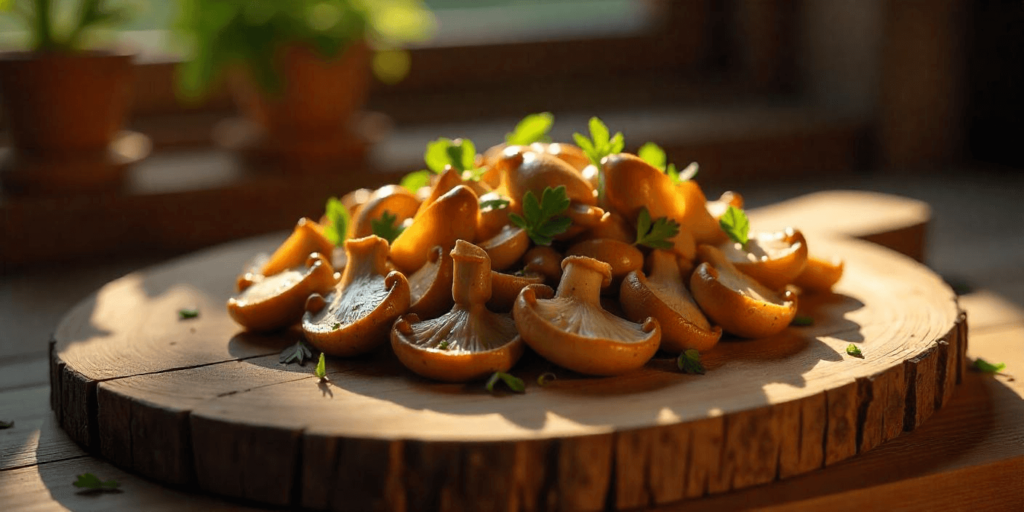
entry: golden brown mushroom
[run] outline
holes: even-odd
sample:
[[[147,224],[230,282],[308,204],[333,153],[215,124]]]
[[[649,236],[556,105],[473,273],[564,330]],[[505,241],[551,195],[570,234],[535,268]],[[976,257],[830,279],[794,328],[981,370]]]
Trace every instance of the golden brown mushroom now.
[[[237,296],[229,298],[227,305],[228,312],[235,321],[250,331],[266,331],[287,327],[298,323],[303,315],[305,302],[310,295],[316,293],[327,293],[340,281],[340,274],[336,273],[323,255],[314,252],[308,258],[305,269],[299,268],[286,270],[267,277],[256,274],[247,273],[240,283],[240,292]]]
[[[421,376],[446,382],[461,382],[485,377],[497,371],[507,371],[517,362],[524,349],[514,322],[509,316],[490,312],[485,305],[491,297],[491,271],[486,251],[460,239],[451,253],[454,262],[454,282],[452,293],[455,305],[446,315],[433,319],[421,320],[415,314],[405,315],[396,321],[391,332],[391,342],[394,352],[405,366]]]
[[[411,302],[409,313],[417,314],[421,318],[434,318],[443,314],[453,306],[451,291],[453,280],[453,261],[448,252],[439,246],[435,246],[430,252],[428,262],[418,270],[408,276],[411,293]]]
[[[404,272],[411,272],[422,267],[426,263],[430,249],[435,246],[439,246],[446,250],[450,250],[458,239],[472,241],[475,234],[476,228],[475,222],[465,220],[476,218],[478,203],[476,194],[466,187],[459,185],[441,196],[425,210],[416,216],[415,221],[394,240],[391,249],[391,259],[397,268]]]
[[[538,274],[544,276],[546,282],[552,285],[556,285],[561,280],[562,274],[562,256],[559,252],[548,246],[535,246],[527,251],[524,257],[524,272],[530,274]]]
[[[537,198],[541,198],[545,188],[549,187],[553,189],[565,185],[567,197],[573,202],[588,205],[596,204],[593,189],[571,165],[551,155],[529,151],[509,155],[505,154],[503,163],[508,169],[504,181],[504,185],[510,198],[512,198],[515,211],[520,212],[520,204],[527,191],[532,191]]]
[[[302,218],[298,222],[292,233],[274,252],[262,267],[259,273],[265,276],[269,276],[292,268],[302,266],[307,260],[310,254],[316,252],[321,254],[330,255],[334,246],[325,236],[323,229],[320,225],[308,218]]]
[[[618,293],[620,284],[627,274],[642,268],[644,261],[643,253],[632,244],[610,239],[593,239],[580,242],[570,247],[566,254],[570,256],[585,256],[596,259],[610,265],[611,275],[611,284],[604,292],[611,295]]]
[[[723,216],[730,206],[742,209],[744,205],[743,197],[739,193],[731,191],[726,191],[716,200],[707,202],[706,207],[710,215],[717,221]]]
[[[648,317],[641,325],[618,317],[602,308],[600,302],[600,289],[611,282],[611,270],[608,264],[588,257],[570,256],[563,261],[564,274],[556,292],[543,285],[530,285],[523,290],[516,302],[513,313],[520,335],[527,344],[547,360],[574,371],[591,375],[618,375],[641,367],[656,353],[661,337],[661,330],[657,321]]]
[[[480,243],[480,248],[486,251],[490,259],[491,267],[497,270],[506,270],[518,262],[530,247],[530,240],[525,230],[519,227],[511,225],[506,225],[493,237]]]
[[[641,271],[631,271],[622,283],[620,293],[620,303],[628,318],[635,321],[639,321],[649,316],[657,319],[662,329],[661,350],[677,353],[690,349],[705,351],[716,345],[723,331],[720,327],[712,327],[685,286],[675,253],[662,250],[653,250],[648,258],[650,272],[646,275]]]
[[[492,297],[487,303],[488,308],[493,311],[500,312],[510,312],[514,305],[515,301],[522,289],[532,284],[543,284],[545,281],[545,277],[538,274],[533,274],[525,273],[521,275],[517,274],[509,274],[492,271],[491,275],[492,287]]]
[[[387,185],[376,190],[362,207],[355,217],[351,231],[351,238],[362,238],[374,234],[372,222],[381,218],[386,211],[395,216],[399,224],[415,215],[419,207],[420,203],[413,193],[398,185]]]
[[[738,270],[722,252],[713,246],[701,245],[698,249],[698,257],[702,262],[690,277],[690,291],[703,312],[725,331],[743,337],[752,338],[767,337],[782,331],[790,324],[797,311],[796,296],[788,290],[780,293],[770,289]]]
[[[339,284],[326,297],[319,294],[310,295],[306,303],[306,312],[302,319],[302,329],[307,340],[318,349],[330,355],[341,356],[352,356],[367,352],[387,341],[389,328],[396,318],[407,311],[410,304],[410,285],[403,274],[393,271],[389,272],[387,267],[388,241],[376,236],[345,241],[348,262]]]
[[[635,226],[630,224],[621,214],[613,211],[607,211],[599,220],[597,224],[591,227],[580,236],[576,241],[582,241],[594,239],[611,239],[626,243],[631,245],[636,239]]]
[[[479,197],[480,208],[478,212],[476,221],[477,225],[475,240],[486,240],[491,238],[498,234],[504,227],[510,223],[509,218],[510,208],[509,210],[510,199],[497,192],[490,192]],[[503,200],[508,202],[502,205],[498,205],[494,202]]]
[[[789,228],[783,231],[774,233],[757,233],[750,237],[745,247],[741,244],[730,241],[717,247],[734,264],[736,268],[771,289],[779,290],[792,283],[803,270],[807,262],[808,250],[806,240],[800,231]]]
[[[844,267],[843,261],[836,257],[829,259],[821,258],[813,255],[808,257],[806,265],[802,271],[796,278],[793,283],[803,291],[810,292],[830,291],[836,283],[841,279],[843,273]]]

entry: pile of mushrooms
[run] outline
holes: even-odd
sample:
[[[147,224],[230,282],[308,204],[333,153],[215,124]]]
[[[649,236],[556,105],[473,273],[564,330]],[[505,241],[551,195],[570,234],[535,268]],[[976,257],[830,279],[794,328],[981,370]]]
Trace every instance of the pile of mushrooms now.
[[[744,338],[765,338],[786,329],[795,316],[798,293],[830,290],[842,275],[842,261],[809,255],[806,238],[795,228],[776,233],[751,232],[745,244],[730,238],[719,221],[728,210],[743,207],[742,197],[730,192],[710,202],[694,180],[679,181],[634,154],[620,153],[604,156],[597,165],[575,144],[537,142],[529,145],[499,145],[477,156],[475,173],[448,167],[417,191],[393,185],[350,193],[340,200],[351,217],[339,248],[327,237],[328,221],[301,220],[287,240],[270,255],[257,259],[238,279],[238,295],[228,301],[229,314],[246,329],[265,332],[299,325],[308,342],[327,355],[349,357],[387,346],[414,373],[433,380],[463,382],[510,370],[528,348],[554,364],[586,375],[615,375],[639,369],[658,352],[710,351],[725,333]],[[544,244],[520,223],[530,195],[540,199],[548,189],[560,192],[569,203],[556,215],[566,227]],[[655,249],[638,243],[637,228],[643,217],[677,222],[680,231]],[[375,223],[386,217],[403,229],[390,242],[375,233]]]

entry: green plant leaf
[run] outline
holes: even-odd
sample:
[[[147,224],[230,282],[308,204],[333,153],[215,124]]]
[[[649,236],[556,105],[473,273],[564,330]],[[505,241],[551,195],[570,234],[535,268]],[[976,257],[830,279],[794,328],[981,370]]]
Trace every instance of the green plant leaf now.
[[[1006,367],[1005,363],[992,364],[981,358],[976,358],[973,364],[973,368],[978,371],[985,373],[994,374],[1003,371]]]
[[[179,320],[193,319],[199,317],[199,312],[197,308],[182,308],[178,310]]]
[[[508,145],[527,145],[537,142],[545,142],[549,140],[548,134],[554,122],[554,116],[548,112],[531,114],[523,118],[516,126],[513,132],[507,134],[505,140]]]
[[[390,245],[404,231],[405,227],[398,220],[397,216],[386,209],[382,214],[380,218],[371,220],[371,226],[373,234],[385,239]]]
[[[673,243],[670,240],[678,234],[680,230],[680,223],[666,217],[660,217],[652,222],[649,212],[646,207],[642,207],[638,216],[637,235],[634,245],[643,245],[651,248],[660,249],[669,249],[673,247]]]
[[[794,326],[808,326],[813,325],[813,318],[809,316],[801,315],[796,315],[789,325]]]
[[[739,243],[745,247],[749,240],[749,232],[750,228],[749,221],[743,210],[730,205],[727,210],[720,219],[719,223],[724,232],[735,242]]]
[[[325,209],[325,215],[328,224],[324,226],[325,237],[336,246],[342,246],[347,238],[348,228],[351,223],[350,213],[347,207],[338,199],[332,197],[327,201]]]
[[[500,209],[507,208],[511,201],[501,198],[493,199],[487,200],[480,202],[480,210],[491,209]]]
[[[522,380],[510,374],[503,372],[495,372],[488,380],[485,386],[486,390],[493,393],[495,386],[499,380],[505,384],[511,391],[518,393],[525,393],[525,385]]]
[[[302,340],[295,344],[283,350],[279,357],[279,363],[287,365],[293,363],[298,363],[301,367],[307,358],[312,358],[312,353]]]
[[[532,241],[537,245],[551,245],[553,237],[565,232],[572,223],[571,219],[561,214],[571,205],[564,185],[562,185],[553,189],[549,187],[545,188],[539,201],[532,191],[527,191],[523,198],[522,206],[523,216],[511,212],[508,217],[513,224],[525,230]]]
[[[424,159],[428,169],[438,174],[444,172],[445,166],[450,164],[451,160],[448,150],[452,143],[451,139],[441,138],[428,143],[426,151],[424,155]]]
[[[706,371],[701,361],[701,357],[698,351],[694,349],[687,349],[678,356],[677,361],[677,366],[681,372],[689,374],[698,374],[703,375]]]
[[[92,473],[85,473],[83,474],[77,475],[77,478],[73,485],[78,488],[86,490],[99,491],[109,491],[116,490],[120,485],[120,483],[114,480],[110,480],[104,481]]]
[[[410,173],[406,175],[401,179],[400,184],[401,186],[414,193],[418,192],[420,188],[430,185],[430,182],[432,173],[427,170],[423,170]]]
[[[588,123],[592,141],[593,141],[595,147],[599,147],[608,146],[610,141],[610,134],[608,129],[604,123],[597,117],[592,117]]]
[[[537,381],[538,385],[542,386],[546,386],[549,382],[557,379],[557,377],[554,373],[550,372],[545,372],[538,376]]]
[[[846,353],[851,356],[861,358],[863,358],[863,355],[859,347],[851,343],[846,348]]]
[[[665,171],[667,163],[666,155],[663,149],[653,142],[647,142],[638,150],[637,155],[643,160],[652,166],[660,170]]]
[[[325,355],[324,353],[321,353],[319,357],[317,365],[314,371],[314,375],[321,380],[323,380],[326,378]]]
[[[484,170],[475,167],[476,155],[475,143],[468,139],[454,139],[440,138],[428,144],[424,159],[429,169],[438,174],[444,172],[446,166],[450,166],[461,173],[469,173],[469,179],[478,179]]]

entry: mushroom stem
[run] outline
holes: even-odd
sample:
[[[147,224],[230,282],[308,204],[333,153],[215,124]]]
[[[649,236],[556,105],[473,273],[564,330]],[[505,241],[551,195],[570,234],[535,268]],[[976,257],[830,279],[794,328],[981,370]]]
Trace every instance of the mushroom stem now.
[[[373,274],[385,276],[390,272],[387,265],[389,246],[386,240],[375,235],[362,238],[346,240],[345,246],[348,262],[344,270],[341,281],[341,287],[343,288],[359,277]]]
[[[481,305],[490,300],[492,292],[490,260],[485,251],[473,244],[460,239],[456,241],[455,247],[450,253],[454,261],[452,294],[455,302],[458,306],[469,309],[476,305]]]
[[[594,304],[600,304],[600,293],[602,288],[611,283],[611,267],[606,263],[592,258],[581,256],[569,256],[562,261],[563,274],[556,293],[556,298],[573,298]]]
[[[650,255],[650,266],[648,275],[650,279],[657,281],[672,282],[681,282],[681,274],[677,258],[675,254],[666,250],[653,250]]]

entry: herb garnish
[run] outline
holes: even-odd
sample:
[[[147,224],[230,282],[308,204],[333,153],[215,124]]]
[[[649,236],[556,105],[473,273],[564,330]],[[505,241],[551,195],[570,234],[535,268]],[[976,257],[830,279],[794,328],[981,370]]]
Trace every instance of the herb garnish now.
[[[182,308],[178,310],[179,320],[193,319],[198,317],[199,313],[197,308]]]
[[[617,132],[614,136],[610,136],[609,130],[600,119],[596,117],[592,117],[589,122],[590,138],[578,133],[574,133],[573,137],[578,146],[583,150],[590,160],[592,164],[600,169],[602,158],[609,155],[620,153],[624,147],[624,138],[621,132]]]
[[[798,315],[793,318],[790,324],[792,326],[809,326],[813,324],[813,318],[809,316],[803,315]]]
[[[854,357],[863,358],[863,355],[859,347],[851,343],[846,347],[846,351],[848,355],[850,355]]]
[[[537,142],[550,142],[551,140],[548,133],[554,121],[554,117],[551,113],[546,112],[542,113],[531,114],[523,118],[516,126],[513,132],[507,134],[505,140],[508,145],[527,145]]]
[[[679,223],[666,217],[661,217],[652,222],[650,214],[647,208],[643,207],[639,213],[637,227],[637,235],[634,245],[643,245],[651,248],[660,249],[669,249],[674,246],[669,240],[674,237],[679,233],[680,229]]]
[[[13,427],[14,425],[14,421],[0,421],[0,430],[8,429]]]
[[[976,358],[973,364],[973,368],[976,370],[984,373],[995,374],[1000,372],[1006,368],[1005,363],[993,364],[981,358]]]
[[[730,205],[719,221],[720,226],[725,233],[735,242],[740,243],[745,248],[749,240],[749,232],[750,228],[749,221],[743,210]]]
[[[438,345],[438,349],[441,350],[448,350],[449,346],[449,344],[448,340],[442,340]]]
[[[679,355],[677,362],[677,366],[683,373],[690,374],[698,374],[703,375],[706,371],[701,361],[700,353],[694,349],[687,349]]]
[[[460,172],[462,178],[474,181],[478,181],[486,169],[475,167],[476,151],[474,143],[468,139],[453,139],[441,138],[428,143],[424,158],[428,168],[435,173],[439,174],[444,172],[446,165]]]
[[[72,484],[76,487],[87,490],[94,491],[116,491],[120,484],[118,481],[112,480],[103,481],[95,475],[91,473],[84,473],[86,474],[77,475],[77,480]]]
[[[349,210],[339,199],[333,197],[327,200],[325,211],[325,215],[327,219],[327,223],[324,227],[325,235],[330,242],[336,246],[342,246],[347,237],[347,229],[351,221]]]
[[[525,230],[532,241],[537,245],[549,246],[552,242],[553,237],[565,232],[570,226],[572,222],[570,218],[560,214],[568,209],[570,203],[564,184],[555,188],[545,187],[539,202],[532,191],[527,191],[523,199],[523,216],[513,213],[509,213],[509,220],[515,225]]]
[[[332,326],[332,330],[337,330],[341,327],[341,323],[339,322],[335,322]]]
[[[487,200],[480,202],[480,210],[489,209],[502,209],[507,207],[510,203],[510,201],[502,198],[494,199]]]
[[[398,220],[397,216],[386,209],[382,214],[380,218],[371,220],[371,225],[373,234],[385,239],[390,244],[403,232],[405,228]]]
[[[557,377],[554,373],[550,372],[545,372],[538,376],[537,381],[538,385],[542,386],[546,386],[549,382],[557,379]]]
[[[678,184],[684,181],[692,180],[696,175],[699,169],[698,163],[694,162],[688,165],[682,172],[678,171],[675,165],[667,162],[666,154],[663,149],[653,142],[648,142],[641,147],[636,155],[654,167],[664,172],[672,179],[673,183]]]
[[[416,193],[421,188],[429,185],[430,183],[432,173],[427,170],[420,170],[408,174],[403,177],[400,182],[400,186],[404,187],[411,192]]]
[[[319,378],[322,381],[326,379],[325,357],[324,353],[321,353],[316,367],[314,371],[315,376]]]
[[[485,387],[488,392],[494,392],[494,388],[497,382],[500,380],[512,391],[518,393],[525,393],[525,385],[522,380],[510,374],[503,372],[495,372],[488,380]]]
[[[279,363],[287,365],[296,362],[301,366],[304,365],[304,361],[308,358],[312,358],[312,352],[301,340],[294,345],[288,347],[279,355]]]

